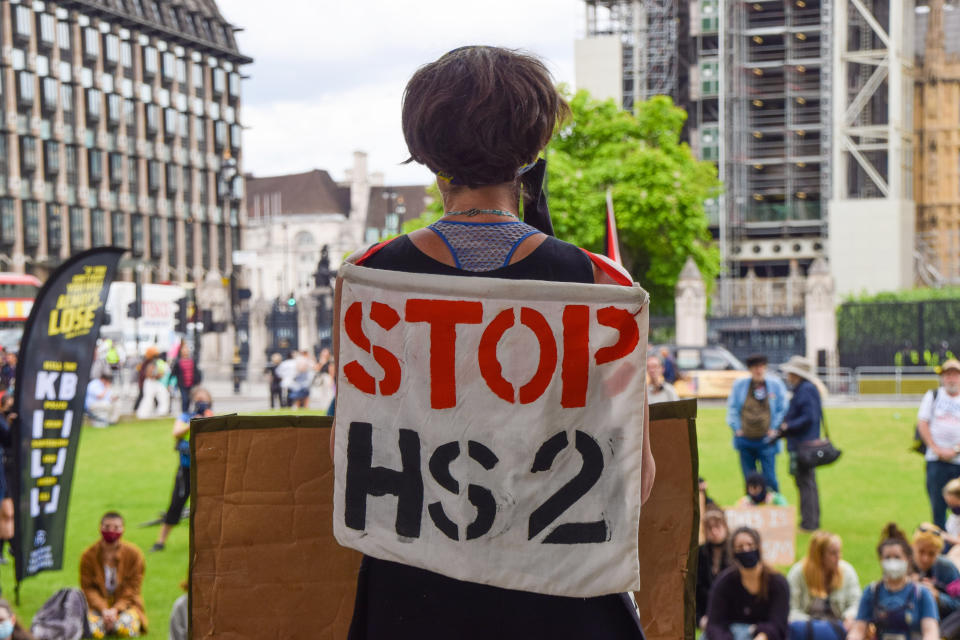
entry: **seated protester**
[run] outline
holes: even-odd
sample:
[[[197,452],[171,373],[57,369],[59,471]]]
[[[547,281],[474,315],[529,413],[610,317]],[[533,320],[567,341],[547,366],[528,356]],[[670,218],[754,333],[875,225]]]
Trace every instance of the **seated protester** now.
[[[936,602],[927,588],[910,579],[909,568],[913,553],[910,545],[904,535],[893,522],[885,526],[883,538],[877,549],[882,569],[883,580],[868,585],[862,594],[856,621],[847,635],[847,640],[866,640],[869,624],[876,628],[875,636],[879,640],[894,638],[916,640],[936,640],[940,639],[939,622]]]
[[[137,637],[146,630],[147,624],[141,590],[145,567],[143,554],[136,546],[121,540],[124,530],[124,520],[118,512],[108,512],[101,519],[101,540],[93,544],[83,553],[80,563],[80,585],[89,606],[88,616],[93,637],[102,638],[107,636],[126,637]]]
[[[171,609],[169,625],[169,640],[188,640],[189,617],[188,606],[188,594],[184,593],[176,599]],[[184,591],[188,591],[188,581],[184,581],[180,586]]]
[[[924,522],[915,531],[912,539],[914,579],[929,589],[937,604],[938,613],[941,620],[960,610],[960,572],[954,564],[941,554],[944,547],[943,531],[935,525]]]
[[[754,471],[748,474],[746,480],[746,495],[739,500],[736,505],[738,507],[771,505],[776,506],[786,506],[787,502],[783,496],[777,492],[767,487],[765,477],[762,473]]]
[[[697,571],[696,594],[696,619],[701,630],[705,628],[707,621],[706,614],[710,590],[718,575],[732,565],[732,558],[730,554],[728,536],[729,532],[724,512],[715,506],[705,509],[702,519],[706,540],[699,548]]]
[[[119,418],[120,404],[116,399],[112,387],[113,377],[109,370],[105,370],[98,378],[90,381],[87,387],[85,399],[85,411],[90,416],[94,427],[105,427],[109,425],[116,424]]]
[[[16,617],[10,604],[7,600],[0,598],[0,640],[33,640],[33,636],[21,626]]]
[[[942,494],[950,513],[946,520],[944,540],[950,547],[960,544],[960,478],[954,478],[945,485]]]
[[[651,355],[647,360],[647,392],[648,404],[675,401],[679,399],[678,395],[672,384],[666,381],[663,375],[663,365],[659,357],[655,355]]]
[[[824,531],[817,531],[811,537],[807,556],[791,568],[786,578],[790,587],[790,636],[792,640],[842,640],[853,625],[859,604],[861,591],[858,577],[854,568],[841,558],[842,541],[838,535]]]
[[[733,532],[731,546],[734,564],[718,576],[711,590],[707,612],[706,636],[711,640],[786,640],[788,632],[789,590],[786,579],[772,568],[762,562],[760,534],[752,528],[742,527]]]

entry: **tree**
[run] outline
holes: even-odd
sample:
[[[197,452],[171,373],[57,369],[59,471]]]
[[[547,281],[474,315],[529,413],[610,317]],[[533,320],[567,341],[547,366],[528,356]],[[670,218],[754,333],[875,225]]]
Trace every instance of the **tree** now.
[[[605,232],[606,190],[611,189],[624,265],[651,295],[651,308],[661,313],[673,310],[675,284],[688,256],[693,256],[707,283],[712,283],[720,269],[719,253],[709,232],[703,201],[719,194],[721,186],[713,163],[698,161],[679,137],[687,114],[668,97],[658,96],[638,104],[636,116],[622,110],[613,100],[597,101],[581,90],[570,101],[573,120],[553,138],[547,149],[549,204],[557,237],[594,251],[601,251]]]
[[[692,256],[709,286],[717,276],[720,268],[719,252],[711,238],[703,202],[721,191],[714,164],[695,159],[688,145],[680,142],[680,134],[687,114],[667,97],[659,96],[638,104],[636,116],[622,110],[613,100],[597,101],[581,90],[570,101],[572,120],[554,136],[547,149],[548,171],[547,189],[549,205],[557,237],[593,251],[601,251],[605,232],[606,190],[611,188],[624,265],[651,295],[651,309],[665,314],[673,310],[675,284],[688,256]],[[437,192],[422,216],[403,224],[404,233],[428,225],[442,215],[442,204]]]

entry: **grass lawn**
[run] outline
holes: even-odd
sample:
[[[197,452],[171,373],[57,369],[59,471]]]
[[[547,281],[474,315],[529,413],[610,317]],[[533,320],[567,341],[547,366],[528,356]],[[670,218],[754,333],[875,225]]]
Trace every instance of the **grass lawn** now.
[[[844,453],[835,464],[816,471],[821,503],[821,528],[837,533],[843,538],[843,557],[856,568],[862,585],[881,577],[875,550],[883,526],[892,519],[910,536],[918,523],[931,521],[931,514],[925,488],[924,464],[921,456],[909,450],[917,410],[899,408],[849,409],[827,409],[827,419],[833,441]],[[725,410],[718,408],[700,409],[698,421],[698,437],[700,456],[700,474],[708,480],[710,496],[722,505],[730,505],[745,493],[737,453],[733,450],[731,432],[725,423]],[[788,459],[785,451],[777,457],[778,477],[782,492],[792,506],[798,504],[796,487],[788,471]],[[798,559],[806,553],[809,535],[799,535],[797,543]]]
[[[108,510],[119,510],[127,520],[125,538],[144,550],[147,561],[144,591],[151,636],[166,638],[169,612],[173,602],[182,592],[179,585],[187,577],[188,551],[188,525],[184,522],[171,533],[165,552],[147,552],[157,536],[159,526],[143,528],[139,524],[157,518],[168,504],[177,464],[170,433],[172,419],[122,423],[110,429],[83,428],[70,506],[63,571],[42,573],[22,583],[20,615],[26,622],[52,593],[62,586],[77,586],[79,558],[85,548],[99,538],[99,515]],[[840,534],[844,541],[844,557],[856,567],[863,583],[880,578],[874,551],[882,526],[892,518],[910,533],[917,523],[931,519],[924,488],[923,459],[908,450],[916,411],[900,409],[832,409],[827,412],[832,435],[844,454],[836,464],[818,472],[822,509],[822,527]],[[711,496],[722,504],[731,504],[743,494],[742,477],[722,408],[701,409],[698,424],[701,475],[709,480]],[[796,505],[796,490],[788,473],[786,455],[779,455],[778,468],[782,489],[790,504]],[[12,598],[14,581],[11,563],[0,568],[0,581],[4,595]],[[804,554],[808,536],[799,536],[798,555]]]

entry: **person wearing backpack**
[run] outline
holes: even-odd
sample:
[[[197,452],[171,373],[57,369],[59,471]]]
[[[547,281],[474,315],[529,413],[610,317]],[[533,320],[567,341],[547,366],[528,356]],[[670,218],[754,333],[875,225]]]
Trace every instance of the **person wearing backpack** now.
[[[941,388],[925,393],[918,412],[917,432],[926,448],[926,487],[932,509],[932,522],[941,529],[945,528],[947,505],[942,493],[944,488],[949,481],[960,476],[960,360],[948,359],[941,367]]]
[[[877,549],[883,576],[882,580],[871,584],[866,587],[861,598],[856,620],[847,636],[847,640],[866,640],[869,624],[876,627],[876,640],[940,640],[939,618],[936,602],[928,589],[910,578],[909,571],[913,556],[912,548],[902,531],[892,522],[884,528],[883,538]]]

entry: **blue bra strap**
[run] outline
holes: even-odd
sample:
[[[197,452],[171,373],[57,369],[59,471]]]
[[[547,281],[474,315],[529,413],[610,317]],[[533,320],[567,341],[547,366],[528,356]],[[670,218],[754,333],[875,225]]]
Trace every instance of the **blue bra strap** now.
[[[455,263],[456,268],[462,269],[457,253],[452,246],[443,233],[433,226],[431,225],[426,227],[435,233],[436,233],[445,244],[448,248],[452,256]]]

